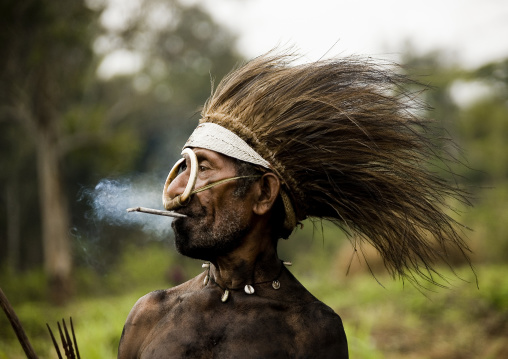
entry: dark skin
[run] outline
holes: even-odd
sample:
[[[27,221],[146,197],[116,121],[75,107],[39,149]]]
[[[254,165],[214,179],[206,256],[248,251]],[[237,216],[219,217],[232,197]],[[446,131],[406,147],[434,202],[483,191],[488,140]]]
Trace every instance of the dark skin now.
[[[205,286],[204,281],[207,271],[177,287],[150,293],[139,299],[128,316],[119,346],[118,358],[348,358],[347,342],[340,317],[306,290],[282,264],[277,255],[276,239],[272,233],[272,211],[280,189],[280,180],[272,173],[265,173],[254,183],[242,198],[235,197],[236,181],[225,183],[194,195],[188,205],[178,211],[189,216],[174,222],[177,249],[184,254],[210,261],[210,280]],[[196,188],[236,175],[236,168],[232,159],[212,151],[195,148],[200,165]],[[168,188],[171,198],[182,192],[188,180],[189,170],[185,169]],[[255,293],[249,295],[242,290],[245,285],[254,283]],[[220,301],[225,288],[231,288],[227,302]],[[276,277],[280,283],[280,289],[273,289],[272,282]],[[211,246],[210,237],[218,243],[217,248],[202,250]],[[196,229],[204,228],[208,236],[203,236]],[[188,229],[189,233],[177,234]]]

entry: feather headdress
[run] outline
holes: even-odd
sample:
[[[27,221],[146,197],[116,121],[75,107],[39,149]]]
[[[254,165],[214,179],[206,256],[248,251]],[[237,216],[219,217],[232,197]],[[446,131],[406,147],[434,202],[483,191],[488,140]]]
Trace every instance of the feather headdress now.
[[[394,275],[406,276],[415,272],[432,281],[433,265],[436,259],[445,258],[448,245],[457,246],[464,254],[469,250],[456,228],[456,223],[445,210],[449,196],[467,203],[467,195],[434,173],[427,165],[440,156],[427,128],[431,121],[418,117],[419,106],[414,94],[406,89],[415,83],[389,67],[370,60],[354,57],[326,60],[304,64],[296,64],[294,55],[268,53],[249,62],[235,70],[223,79],[204,106],[200,123],[215,123],[236,134],[270,164],[270,168],[280,177],[290,202],[289,212],[293,211],[296,221],[310,217],[330,220],[347,232],[369,242],[380,252],[389,271]],[[438,247],[431,244],[432,237],[439,243]]]

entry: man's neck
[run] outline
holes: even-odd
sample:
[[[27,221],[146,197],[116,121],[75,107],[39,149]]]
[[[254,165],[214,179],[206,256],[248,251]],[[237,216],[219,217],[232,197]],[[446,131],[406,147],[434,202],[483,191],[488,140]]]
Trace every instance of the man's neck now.
[[[253,285],[261,282],[270,281],[276,278],[280,271],[282,264],[278,258],[275,246],[271,241],[256,239],[258,240],[247,240],[237,249],[225,256],[220,257],[213,261],[210,270],[211,279],[223,288],[235,289],[239,289],[249,284]]]

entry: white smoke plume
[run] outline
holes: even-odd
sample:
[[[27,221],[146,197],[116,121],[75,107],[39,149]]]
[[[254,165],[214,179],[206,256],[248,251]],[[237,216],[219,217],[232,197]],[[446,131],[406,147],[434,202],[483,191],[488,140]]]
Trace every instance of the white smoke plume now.
[[[96,185],[94,189],[89,189],[82,191],[81,199],[86,200],[92,209],[87,216],[90,220],[103,222],[116,226],[135,226],[141,229],[157,239],[166,239],[171,232],[171,218],[167,217],[136,212],[126,212],[127,208],[142,206],[157,209],[162,209],[162,188],[160,179],[156,181],[144,178],[132,179],[103,179]]]

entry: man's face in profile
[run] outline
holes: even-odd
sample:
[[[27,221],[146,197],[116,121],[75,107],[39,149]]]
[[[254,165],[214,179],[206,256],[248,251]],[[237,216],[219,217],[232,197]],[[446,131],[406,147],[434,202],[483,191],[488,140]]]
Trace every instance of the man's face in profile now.
[[[251,210],[249,206],[248,195],[240,197],[234,194],[237,187],[237,180],[221,184],[199,193],[192,195],[189,203],[176,211],[189,217],[176,219],[171,223],[174,231],[176,248],[181,254],[193,258],[205,260],[212,260],[218,256],[226,254],[238,247],[250,228]],[[198,160],[198,174],[195,189],[220,180],[236,176],[237,172],[234,160],[216,152],[204,149],[194,149]],[[182,192],[188,180],[189,174],[188,158],[186,158],[187,165],[183,165],[182,172],[173,182],[168,189],[172,197]]]

